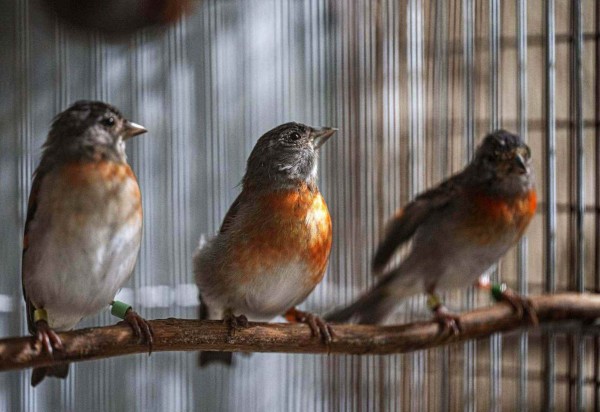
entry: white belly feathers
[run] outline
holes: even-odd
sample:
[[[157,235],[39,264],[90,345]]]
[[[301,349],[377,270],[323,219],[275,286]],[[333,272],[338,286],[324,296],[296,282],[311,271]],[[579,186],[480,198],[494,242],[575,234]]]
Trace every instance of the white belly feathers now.
[[[29,244],[23,260],[24,287],[28,297],[36,307],[43,307],[48,313],[50,327],[60,330],[69,330],[83,317],[91,315],[110,304],[116,293],[128,279],[134,268],[140,245],[142,222],[142,216],[139,210],[139,196],[132,202],[131,192],[139,189],[134,178],[128,177],[113,186],[98,185],[76,188],[69,187],[54,176],[45,176],[41,186],[39,199],[45,199],[45,203],[39,203],[34,217],[30,223],[28,236]]]

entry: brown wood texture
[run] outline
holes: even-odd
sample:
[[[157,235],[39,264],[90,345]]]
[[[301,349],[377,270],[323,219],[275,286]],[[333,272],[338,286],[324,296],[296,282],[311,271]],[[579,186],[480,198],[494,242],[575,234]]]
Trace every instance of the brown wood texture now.
[[[226,325],[218,321],[204,321],[174,318],[150,321],[155,333],[154,351],[179,351],[220,350],[224,351],[332,354],[384,354],[401,353],[434,347],[454,342],[485,337],[497,332],[508,331],[527,326],[527,322],[517,316],[508,304],[500,303],[493,306],[477,309],[460,315],[462,330],[458,335],[440,335],[438,324],[433,322],[420,322],[400,325],[382,326],[360,325],[332,325],[335,335],[331,344],[326,345],[312,335],[308,326],[303,324],[251,323],[248,328],[230,334]],[[129,326],[119,324],[111,326],[84,329],[60,333],[64,346],[63,352],[55,352],[54,358],[40,351],[40,345],[33,345],[31,337],[6,338],[0,340],[0,371],[20,369],[66,362],[75,362],[148,352],[148,347],[137,342]],[[587,321],[600,317],[600,294],[566,294],[529,296],[541,323],[569,320]]]

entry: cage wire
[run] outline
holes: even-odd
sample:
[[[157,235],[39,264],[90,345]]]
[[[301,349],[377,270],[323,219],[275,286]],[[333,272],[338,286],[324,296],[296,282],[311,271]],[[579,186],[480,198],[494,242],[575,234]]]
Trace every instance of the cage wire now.
[[[31,178],[52,117],[77,99],[101,99],[112,103],[151,132],[128,145],[129,158],[142,186],[145,234],[133,279],[121,293],[147,318],[197,317],[197,294],[189,262],[199,239],[212,237],[237,193],[247,157],[258,136],[276,125],[290,120],[337,127],[341,130],[324,148],[320,160],[320,186],[333,218],[334,240],[327,276],[302,307],[318,312],[349,302],[374,283],[369,260],[387,219],[413,196],[463,167],[486,132],[501,127],[520,133],[532,148],[540,206],[526,236],[489,274],[495,280],[502,280],[522,292],[600,291],[600,68],[600,4],[592,0],[461,0],[380,0],[376,1],[274,0],[198,1],[191,13],[167,28],[142,30],[116,38],[99,32],[73,29],[45,8],[43,0],[13,0],[0,3],[0,78],[2,90],[0,132],[0,215],[3,225],[0,253],[4,274],[0,279],[0,332],[3,337],[27,334],[20,282],[20,245]],[[299,411],[368,410],[420,411],[447,410],[600,410],[600,338],[543,327],[404,355],[370,356],[258,354],[237,357],[234,369],[221,366],[197,369],[194,353],[157,353],[73,364],[67,381],[47,380],[38,389],[29,388],[30,370],[0,374],[0,410],[182,410],[295,410]],[[444,294],[450,308],[459,311],[491,303],[486,294],[467,288]],[[401,303],[390,323],[429,318],[422,295]],[[82,322],[81,326],[113,324],[107,312]]]

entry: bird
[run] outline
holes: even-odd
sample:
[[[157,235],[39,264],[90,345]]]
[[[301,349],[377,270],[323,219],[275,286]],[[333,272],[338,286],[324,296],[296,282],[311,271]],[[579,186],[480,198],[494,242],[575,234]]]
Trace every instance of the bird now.
[[[522,236],[535,213],[537,203],[530,149],[519,136],[504,130],[496,130],[484,137],[471,162],[460,172],[421,194],[396,213],[387,226],[384,237],[376,249],[372,264],[373,272],[381,277],[372,288],[353,303],[326,315],[325,320],[334,323],[354,321],[360,324],[377,324],[383,322],[392,311],[400,299],[423,292],[429,295],[428,305],[444,332],[460,333],[460,319],[443,305],[437,291],[469,286],[504,255]],[[492,290],[494,296],[511,304],[521,316],[524,312],[534,324],[538,322],[535,312],[528,300],[503,285]],[[386,272],[384,270],[397,249],[409,241],[413,242],[407,255],[399,265]]]
[[[322,280],[325,274],[332,243],[332,224],[327,205],[317,186],[318,150],[338,129],[327,127],[317,128],[294,122],[277,126],[260,137],[248,158],[246,171],[242,181],[242,190],[227,212],[217,235],[195,251],[193,259],[193,267],[200,294],[200,319],[223,320],[233,332],[248,325],[248,320],[267,321],[282,313],[288,321],[308,323],[314,336],[319,336],[327,342],[331,341],[331,329],[315,314],[296,309]],[[201,367],[217,360],[228,365],[232,363],[231,353],[201,352],[199,362]]]
[[[190,15],[201,1],[195,0],[89,0],[83,2],[75,0],[44,0],[45,6],[52,15],[76,29],[87,31],[95,31],[100,32],[110,38],[117,38],[127,36],[144,29],[154,28],[159,31],[166,26],[174,24],[185,16]]]
[[[142,234],[142,211],[141,194],[136,177],[127,162],[124,143],[129,139],[146,132],[144,127],[125,119],[118,109],[104,102],[83,100],[76,102],[55,117],[42,150],[41,160],[34,173],[24,230],[22,260],[22,284],[29,332],[34,336],[34,345],[52,356],[64,349],[60,336],[55,332],[70,330],[83,318],[97,313],[112,304],[112,312],[125,320],[132,327],[140,342],[145,340],[151,349],[153,333],[149,323],[123,302],[113,301],[116,293],[130,277],[136,263]],[[32,386],[36,386],[47,376],[67,378],[69,364],[35,368],[31,380]]]

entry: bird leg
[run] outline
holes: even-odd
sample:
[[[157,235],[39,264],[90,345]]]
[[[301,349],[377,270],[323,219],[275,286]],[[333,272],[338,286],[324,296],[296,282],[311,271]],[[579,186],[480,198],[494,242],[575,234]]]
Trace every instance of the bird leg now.
[[[33,343],[38,342],[41,344],[41,348],[46,350],[49,355],[53,355],[54,350],[62,351],[63,345],[61,339],[49,325],[47,319],[47,312],[43,309],[35,309],[34,314],[34,319],[36,332]]]
[[[149,349],[149,355],[152,353],[154,332],[150,323],[133,310],[131,306],[119,301],[113,301],[111,304],[111,314],[120,318],[131,327],[135,335],[138,339],[138,343],[146,342]]]
[[[324,343],[328,344],[332,341],[333,331],[329,324],[317,315],[309,312],[301,311],[293,307],[286,311],[284,316],[288,322],[295,323],[295,322],[306,323],[310,327],[312,335],[316,337],[321,336]]]
[[[145,341],[148,345],[150,355],[152,353],[153,341],[153,337],[154,333],[152,327],[149,322],[142,317],[136,312],[131,308],[126,313],[124,321],[129,324],[138,338],[139,342]]]
[[[537,314],[530,300],[526,297],[519,294],[510,288],[505,283],[495,284],[481,284],[479,283],[475,285],[481,288],[489,290],[494,300],[498,302],[504,301],[510,304],[515,311],[518,317],[523,318],[525,317],[532,325],[537,326],[539,322]]]
[[[460,320],[459,316],[449,311],[442,303],[438,295],[434,293],[429,293],[427,303],[429,308],[434,314],[434,318],[440,325],[440,334],[450,333],[452,335],[458,335],[461,330]]]
[[[244,315],[235,316],[231,309],[227,309],[224,314],[223,323],[227,325],[229,329],[229,334],[232,335],[237,331],[244,329],[248,327],[248,318]]]

